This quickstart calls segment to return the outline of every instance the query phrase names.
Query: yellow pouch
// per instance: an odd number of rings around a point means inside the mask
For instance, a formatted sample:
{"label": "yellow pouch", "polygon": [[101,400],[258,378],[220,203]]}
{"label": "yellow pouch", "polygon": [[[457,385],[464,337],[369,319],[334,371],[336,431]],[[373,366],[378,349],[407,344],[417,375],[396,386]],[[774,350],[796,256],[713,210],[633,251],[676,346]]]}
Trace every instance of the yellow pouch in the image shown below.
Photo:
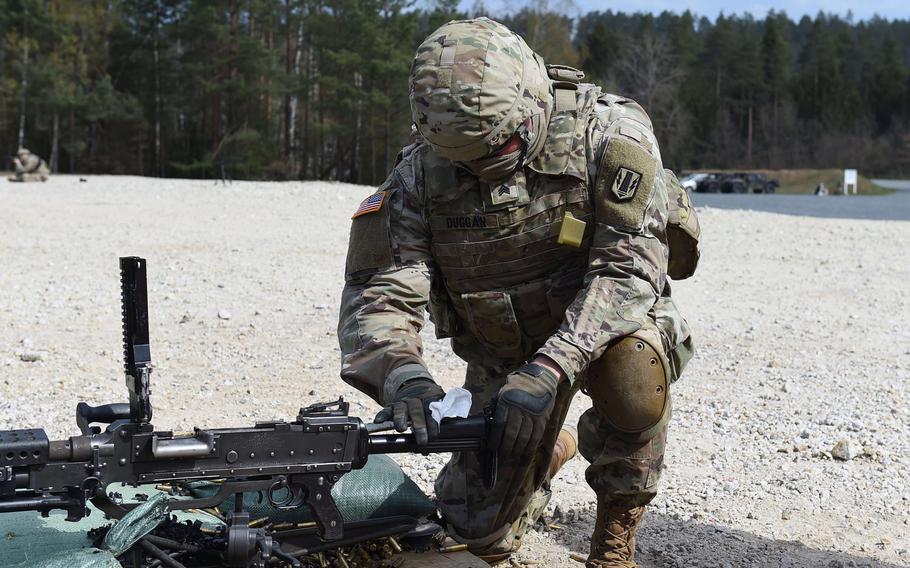
{"label": "yellow pouch", "polygon": [[580,247],[583,239],[586,223],[574,217],[570,212],[566,212],[563,219],[561,229],[557,239],[558,244],[562,244],[576,247]]}

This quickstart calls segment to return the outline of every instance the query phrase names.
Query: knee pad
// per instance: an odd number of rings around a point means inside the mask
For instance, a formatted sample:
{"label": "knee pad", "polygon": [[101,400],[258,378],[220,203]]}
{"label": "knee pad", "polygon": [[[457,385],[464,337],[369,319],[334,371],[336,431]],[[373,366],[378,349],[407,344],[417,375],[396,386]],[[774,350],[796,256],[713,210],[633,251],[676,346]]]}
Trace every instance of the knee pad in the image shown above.
{"label": "knee pad", "polygon": [[591,363],[584,388],[592,399],[597,409],[617,430],[632,434],[640,434],[653,428],[664,420],[669,411],[669,400],[667,363],[658,332],[642,330],[619,340],[609,347],[600,358]]}

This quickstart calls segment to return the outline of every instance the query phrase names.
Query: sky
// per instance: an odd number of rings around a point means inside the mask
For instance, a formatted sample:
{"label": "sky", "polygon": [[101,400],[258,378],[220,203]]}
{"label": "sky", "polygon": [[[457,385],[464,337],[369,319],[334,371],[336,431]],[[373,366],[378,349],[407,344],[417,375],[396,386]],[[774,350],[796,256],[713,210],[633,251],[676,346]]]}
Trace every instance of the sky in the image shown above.
{"label": "sky", "polygon": [[[573,0],[578,12],[583,13],[596,10],[605,11],[609,9],[625,12],[646,12],[659,13],[665,10],[681,12],[687,9],[698,15],[703,15],[713,19],[722,11],[726,14],[749,12],[758,17],[763,17],[769,10],[784,11],[793,19],[798,19],[804,15],[815,16],[819,11],[846,16],[851,10],[855,20],[867,20],[876,15],[889,19],[910,19],[910,2],[906,0],[867,0],[863,2],[852,0],[630,0],[616,1],[594,0]],[[516,10],[530,3],[539,3],[526,0],[483,0],[483,4],[494,13]],[[474,5],[474,0],[462,0],[462,8],[468,10]],[[547,3],[551,6],[565,5],[567,0],[552,0]]]}

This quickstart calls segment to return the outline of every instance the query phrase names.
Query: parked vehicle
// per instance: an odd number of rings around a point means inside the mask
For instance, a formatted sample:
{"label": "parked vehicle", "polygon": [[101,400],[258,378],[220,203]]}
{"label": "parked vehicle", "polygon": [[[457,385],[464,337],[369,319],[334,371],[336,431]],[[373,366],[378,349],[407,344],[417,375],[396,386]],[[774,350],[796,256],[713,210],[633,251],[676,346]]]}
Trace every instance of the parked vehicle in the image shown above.
{"label": "parked vehicle", "polygon": [[700,172],[688,174],[679,179],[680,185],[686,190],[691,192],[696,190],[699,181],[700,181],[709,175],[708,173]]}
{"label": "parked vehicle", "polygon": [[743,175],[747,185],[747,191],[750,193],[775,193],[780,184],[778,180],[769,178],[766,174],[760,173],[747,173]]}
{"label": "parked vehicle", "polygon": [[702,193],[733,193],[737,194],[754,193],[774,193],[779,186],[779,180],[771,179],[765,174],[749,172],[721,172],[717,173],[707,172],[700,172],[685,176],[680,182],[685,188]]}

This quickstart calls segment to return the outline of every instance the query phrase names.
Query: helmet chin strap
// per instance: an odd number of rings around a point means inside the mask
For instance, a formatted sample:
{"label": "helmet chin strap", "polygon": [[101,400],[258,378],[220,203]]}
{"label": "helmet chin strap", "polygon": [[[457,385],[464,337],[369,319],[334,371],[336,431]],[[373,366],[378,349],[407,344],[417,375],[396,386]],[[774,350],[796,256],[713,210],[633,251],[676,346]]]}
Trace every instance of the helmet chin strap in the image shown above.
{"label": "helmet chin strap", "polygon": [[528,148],[522,165],[529,163],[535,159],[543,147],[547,137],[549,123],[552,112],[552,105],[548,105],[544,110],[544,113],[535,115],[529,119],[532,123],[531,129],[534,137],[526,147]]}

